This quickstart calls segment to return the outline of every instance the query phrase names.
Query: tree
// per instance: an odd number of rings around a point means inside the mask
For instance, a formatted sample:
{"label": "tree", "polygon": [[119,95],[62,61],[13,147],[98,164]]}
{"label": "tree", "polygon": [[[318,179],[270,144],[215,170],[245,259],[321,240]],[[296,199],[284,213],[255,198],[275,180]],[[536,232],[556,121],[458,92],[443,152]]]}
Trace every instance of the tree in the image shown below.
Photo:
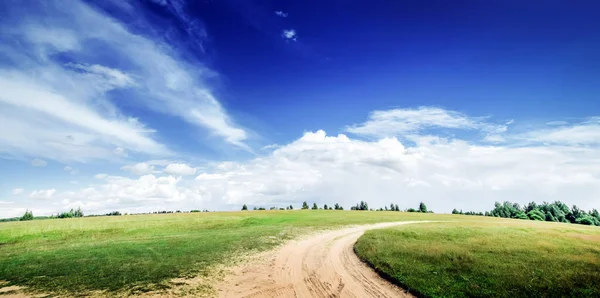
{"label": "tree", "polygon": [[248,209],[247,205],[245,204],[243,205],[241,210],[243,211],[247,211]]}
{"label": "tree", "polygon": [[316,203],[313,203],[312,211],[313,210],[318,210],[318,207]]}
{"label": "tree", "polygon": [[328,207],[326,203],[324,206],[324,210],[328,210]]}
{"label": "tree", "polygon": [[416,212],[418,211],[413,208],[410,208],[406,211],[409,212]]}
{"label": "tree", "polygon": [[391,211],[395,211],[395,207],[394,203],[391,203],[390,205],[390,209]]}
{"label": "tree", "polygon": [[71,213],[73,214],[73,217],[83,217],[84,215],[80,207],[78,207],[77,210],[73,211],[73,209],[71,209]]}
{"label": "tree", "polygon": [[306,201],[304,201],[302,205],[302,208],[300,209],[305,209],[305,210],[309,209],[309,207]]}
{"label": "tree", "polygon": [[333,210],[333,209],[330,205],[329,210]]}
{"label": "tree", "polygon": [[400,210],[398,204],[395,204],[395,210],[393,210],[399,212]]}
{"label": "tree", "polygon": [[27,209],[24,214],[19,220],[22,221],[26,221],[33,220],[34,218],[33,214],[31,210]]}
{"label": "tree", "polygon": [[459,214],[459,211],[457,209],[453,209],[452,212],[452,214]]}
{"label": "tree", "polygon": [[419,206],[419,212],[426,213],[427,213],[427,208],[426,206],[422,201]]}
{"label": "tree", "polygon": [[292,205],[290,205],[289,208],[289,210],[293,210],[294,209]]}

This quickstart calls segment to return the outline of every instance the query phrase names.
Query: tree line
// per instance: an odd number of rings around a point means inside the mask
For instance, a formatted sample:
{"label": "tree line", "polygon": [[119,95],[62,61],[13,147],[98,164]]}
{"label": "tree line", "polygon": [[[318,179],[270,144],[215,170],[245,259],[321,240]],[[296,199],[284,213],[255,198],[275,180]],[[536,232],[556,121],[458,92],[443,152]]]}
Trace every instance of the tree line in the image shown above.
{"label": "tree line", "polygon": [[486,216],[521,219],[526,220],[531,220],[570,223],[600,226],[600,214],[596,208],[586,212],[575,205],[571,207],[560,201],[556,201],[552,203],[544,202],[540,204],[533,202],[528,203],[527,205],[521,206],[517,203],[506,201],[502,203],[496,202],[493,210],[484,212],[465,212],[454,209],[451,213],[456,214]]}

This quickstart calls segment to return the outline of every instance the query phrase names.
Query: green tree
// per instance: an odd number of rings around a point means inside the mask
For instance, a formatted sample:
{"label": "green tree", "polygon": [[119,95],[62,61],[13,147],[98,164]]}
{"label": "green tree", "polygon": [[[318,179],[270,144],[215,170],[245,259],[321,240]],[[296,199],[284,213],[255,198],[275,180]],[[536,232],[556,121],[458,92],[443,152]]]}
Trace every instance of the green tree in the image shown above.
{"label": "green tree", "polygon": [[304,201],[302,205],[302,208],[300,209],[305,209],[305,210],[309,209],[309,207],[306,201]]}
{"label": "green tree", "polygon": [[316,203],[313,203],[312,211],[313,210],[318,210],[318,207]]}
{"label": "green tree", "polygon": [[419,212],[426,213],[427,213],[427,208],[426,206],[422,201],[419,206]]}
{"label": "green tree", "polygon": [[33,214],[31,210],[27,209],[24,214],[19,220],[22,221],[26,221],[33,220],[34,218]]}
{"label": "green tree", "polygon": [[395,209],[393,210],[399,212],[400,210],[398,204],[395,204]]}
{"label": "green tree", "polygon": [[337,203],[335,203],[334,208],[334,210],[340,210],[340,205]]}
{"label": "green tree", "polygon": [[243,211],[247,211],[248,209],[247,205],[245,204],[243,205],[241,210]]}
{"label": "green tree", "polygon": [[293,210],[294,209],[292,205],[290,205],[289,208],[291,210]]}
{"label": "green tree", "polygon": [[324,206],[324,210],[328,210],[328,207],[326,203]]}

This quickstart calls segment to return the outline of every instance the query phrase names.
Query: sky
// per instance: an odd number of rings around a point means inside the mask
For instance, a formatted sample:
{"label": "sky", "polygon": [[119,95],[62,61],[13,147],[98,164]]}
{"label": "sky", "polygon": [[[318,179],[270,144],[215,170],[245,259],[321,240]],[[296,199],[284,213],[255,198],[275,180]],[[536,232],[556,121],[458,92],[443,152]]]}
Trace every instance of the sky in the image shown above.
{"label": "sky", "polygon": [[85,1],[81,0],[0,1],[0,217],[21,216],[27,208],[37,215],[49,215],[79,207],[88,215],[117,211],[130,213],[190,209],[239,210],[242,204],[261,207],[300,205],[305,201],[349,207],[364,199],[375,209],[395,202],[402,208],[416,207],[422,201],[435,212],[450,212],[453,208],[477,211],[491,210],[495,201],[538,202],[559,200],[587,209],[600,208],[600,19],[596,16],[600,6],[596,1],[376,1],[132,0]]}

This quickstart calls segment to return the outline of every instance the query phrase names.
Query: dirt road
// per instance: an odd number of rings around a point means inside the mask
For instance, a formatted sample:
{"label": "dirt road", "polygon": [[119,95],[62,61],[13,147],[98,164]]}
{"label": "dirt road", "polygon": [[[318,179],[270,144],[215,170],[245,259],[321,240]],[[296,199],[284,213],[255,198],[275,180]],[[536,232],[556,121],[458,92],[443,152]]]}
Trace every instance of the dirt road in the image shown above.
{"label": "dirt road", "polygon": [[325,232],[302,239],[290,242],[273,252],[266,254],[257,261],[246,264],[234,269],[232,274],[226,277],[222,284],[218,285],[219,297],[411,297],[410,294],[382,279],[371,269],[359,260],[353,251],[353,246],[356,241],[366,230],[412,223],[416,222],[394,222],[360,226]]}

